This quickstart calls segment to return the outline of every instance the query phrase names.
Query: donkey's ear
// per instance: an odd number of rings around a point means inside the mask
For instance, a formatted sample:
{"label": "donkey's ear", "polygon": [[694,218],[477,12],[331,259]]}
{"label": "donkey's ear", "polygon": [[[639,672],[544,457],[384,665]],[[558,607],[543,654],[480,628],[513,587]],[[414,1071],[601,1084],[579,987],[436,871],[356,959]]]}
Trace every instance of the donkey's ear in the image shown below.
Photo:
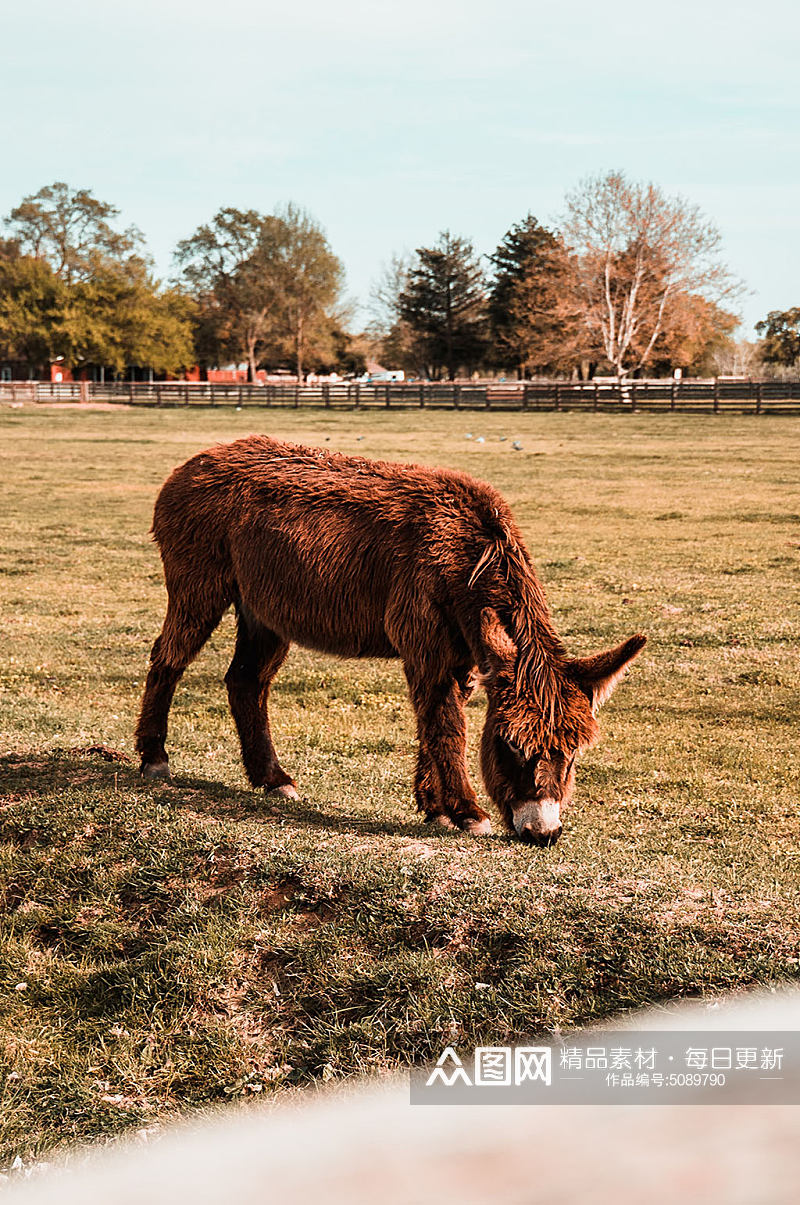
{"label": "donkey's ear", "polygon": [[586,657],[573,660],[570,664],[570,673],[589,697],[594,711],[608,699],[630,664],[646,644],[646,636],[637,633],[616,648]]}
{"label": "donkey's ear", "polygon": [[495,610],[491,608],[484,608],[481,613],[481,640],[488,664],[489,676],[504,668],[508,669],[514,667],[517,656],[517,647],[501,621]]}

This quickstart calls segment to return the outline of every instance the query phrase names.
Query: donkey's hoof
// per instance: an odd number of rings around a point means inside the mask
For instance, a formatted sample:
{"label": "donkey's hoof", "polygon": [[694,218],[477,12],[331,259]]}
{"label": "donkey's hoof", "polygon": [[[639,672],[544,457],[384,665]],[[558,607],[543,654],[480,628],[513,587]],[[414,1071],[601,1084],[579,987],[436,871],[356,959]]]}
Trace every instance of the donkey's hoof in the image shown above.
{"label": "donkey's hoof", "polygon": [[266,794],[273,795],[279,795],[287,799],[296,800],[300,799],[299,793],[294,785],[290,783],[285,783],[268,790]]}
{"label": "donkey's hoof", "polygon": [[144,778],[164,782],[171,782],[171,775],[168,762],[159,762],[157,763],[144,763],[141,767],[141,773]]}
{"label": "donkey's hoof", "polygon": [[479,836],[490,835],[492,832],[492,826],[490,818],[486,817],[482,820],[474,819],[468,819],[464,824],[464,831],[472,835]]}
{"label": "donkey's hoof", "polygon": [[451,831],[456,829],[457,827],[451,819],[444,812],[428,818],[442,829]]}

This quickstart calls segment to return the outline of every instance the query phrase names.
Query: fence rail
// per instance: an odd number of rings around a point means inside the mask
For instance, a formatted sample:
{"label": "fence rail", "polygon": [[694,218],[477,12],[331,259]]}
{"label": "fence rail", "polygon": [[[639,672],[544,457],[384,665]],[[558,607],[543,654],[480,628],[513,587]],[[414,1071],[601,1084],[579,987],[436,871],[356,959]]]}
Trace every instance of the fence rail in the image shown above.
{"label": "fence rail", "polygon": [[503,383],[447,383],[385,382],[306,385],[284,384],[251,385],[172,382],[156,383],[121,382],[99,383],[0,382],[0,401],[77,402],[97,401],[157,407],[193,406],[359,409],[400,409],[415,408],[505,411],[557,411],[800,414],[800,381],[721,379],[708,380],[538,381]]}

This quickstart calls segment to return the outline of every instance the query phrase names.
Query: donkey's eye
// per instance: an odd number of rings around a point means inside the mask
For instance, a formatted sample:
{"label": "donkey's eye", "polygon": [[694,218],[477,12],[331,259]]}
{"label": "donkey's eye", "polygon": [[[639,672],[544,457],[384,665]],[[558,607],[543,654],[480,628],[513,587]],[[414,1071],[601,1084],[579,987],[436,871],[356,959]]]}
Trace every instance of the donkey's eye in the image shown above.
{"label": "donkey's eye", "polygon": [[525,761],[525,753],[522,747],[507,739],[505,741],[506,746],[516,759],[520,761]]}

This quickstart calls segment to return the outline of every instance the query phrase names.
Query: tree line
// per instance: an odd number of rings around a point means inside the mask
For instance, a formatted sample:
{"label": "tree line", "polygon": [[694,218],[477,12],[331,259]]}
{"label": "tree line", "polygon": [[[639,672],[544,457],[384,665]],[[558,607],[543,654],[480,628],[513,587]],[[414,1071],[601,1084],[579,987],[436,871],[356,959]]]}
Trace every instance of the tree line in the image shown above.
{"label": "tree line", "polygon": [[136,367],[172,375],[195,365],[206,368],[231,361],[247,360],[251,380],[262,363],[291,368],[302,377],[306,369],[347,365],[346,311],[341,303],[344,271],[319,224],[293,204],[270,216],[226,207],[177,246],[175,279],[167,284],[158,281],[137,228],[115,229],[118,209],[59,181],[24,199],[6,218],[6,236],[0,243],[0,359],[36,374],[59,360],[72,370],[101,366],[120,376]]}
{"label": "tree line", "polygon": [[771,313],[758,327],[759,345],[735,344],[736,302],[742,288],[723,262],[719,230],[691,203],[615,172],[583,180],[567,197],[559,226],[548,229],[530,213],[510,227],[491,256],[480,256],[469,239],[444,230],[431,245],[392,259],[374,285],[368,329],[354,332],[354,315],[344,298],[344,269],[317,220],[292,203],[268,214],[226,207],[177,245],[173,280],[158,281],[138,228],[118,229],[119,210],[87,191],[56,182],[23,199],[8,215],[0,245],[0,360],[24,375],[37,375],[59,360],[73,371],[99,366],[120,377],[139,367],[161,375],[245,361],[251,381],[261,367],[290,370],[301,380],[310,371],[360,375],[369,357],[418,377],[441,379],[482,372],[519,375],[663,374],[678,367],[695,376],[713,372],[740,359],[788,368],[800,362],[800,309]]}

